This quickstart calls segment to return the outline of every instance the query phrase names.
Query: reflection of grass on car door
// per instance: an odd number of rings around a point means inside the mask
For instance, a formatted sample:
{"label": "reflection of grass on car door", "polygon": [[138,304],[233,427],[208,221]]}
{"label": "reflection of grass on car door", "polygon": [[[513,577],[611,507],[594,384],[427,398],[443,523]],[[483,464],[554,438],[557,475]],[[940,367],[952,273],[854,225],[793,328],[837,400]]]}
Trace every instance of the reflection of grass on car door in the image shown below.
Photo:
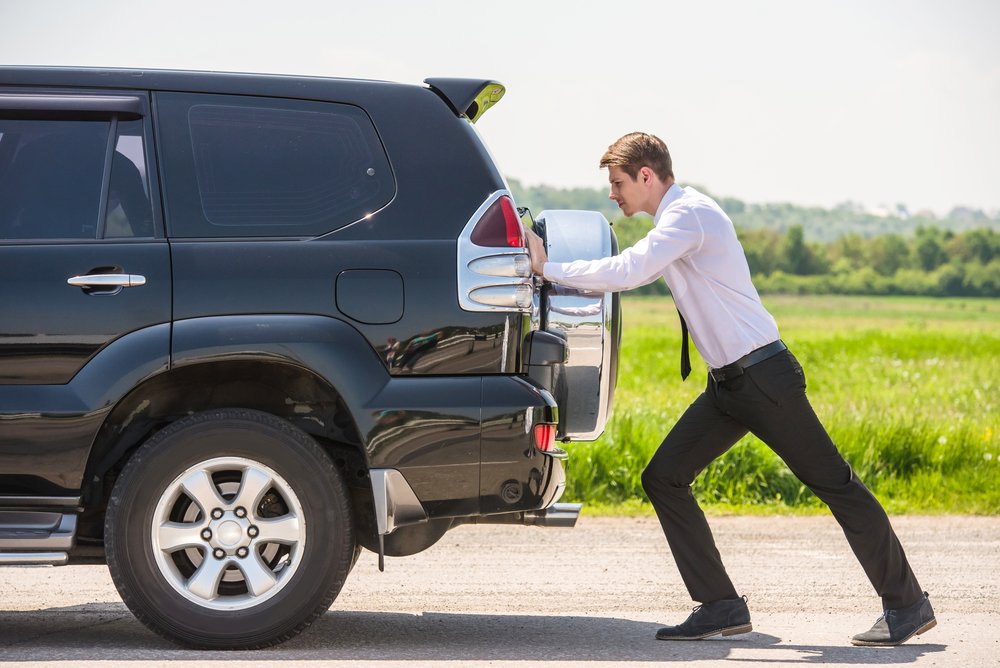
{"label": "reflection of grass on car door", "polygon": [[[764,303],[776,317],[782,336],[805,369],[810,400],[839,448],[866,484],[892,512],[1000,512],[1000,303],[988,300],[893,297],[765,296]],[[567,500],[635,507],[643,496],[640,479],[642,469],[671,426],[706,384],[705,366],[695,361],[692,376],[682,385],[678,372],[680,336],[676,313],[668,297],[623,299],[624,328],[614,412],[606,432],[598,442],[570,444]],[[693,485],[700,502],[744,510],[813,509],[822,504],[792,476],[782,462],[754,437],[748,435],[727,455],[714,462]]]}

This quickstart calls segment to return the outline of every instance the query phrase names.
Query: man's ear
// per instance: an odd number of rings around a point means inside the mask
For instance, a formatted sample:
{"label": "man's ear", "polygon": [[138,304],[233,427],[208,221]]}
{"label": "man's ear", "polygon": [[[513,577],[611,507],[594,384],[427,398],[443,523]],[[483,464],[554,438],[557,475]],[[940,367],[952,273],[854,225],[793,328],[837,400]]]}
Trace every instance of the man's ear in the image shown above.
{"label": "man's ear", "polygon": [[642,166],[639,171],[639,175],[641,178],[643,184],[649,184],[651,180],[654,175],[653,171],[648,166]]}

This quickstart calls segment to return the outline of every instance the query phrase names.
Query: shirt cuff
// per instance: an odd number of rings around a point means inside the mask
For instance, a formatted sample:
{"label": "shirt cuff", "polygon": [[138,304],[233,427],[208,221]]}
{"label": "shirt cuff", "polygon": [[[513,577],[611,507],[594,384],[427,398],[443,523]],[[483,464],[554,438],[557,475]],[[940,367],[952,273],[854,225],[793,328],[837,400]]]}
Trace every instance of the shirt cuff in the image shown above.
{"label": "shirt cuff", "polygon": [[562,275],[559,269],[559,263],[548,261],[542,265],[542,277],[548,280],[553,281]]}

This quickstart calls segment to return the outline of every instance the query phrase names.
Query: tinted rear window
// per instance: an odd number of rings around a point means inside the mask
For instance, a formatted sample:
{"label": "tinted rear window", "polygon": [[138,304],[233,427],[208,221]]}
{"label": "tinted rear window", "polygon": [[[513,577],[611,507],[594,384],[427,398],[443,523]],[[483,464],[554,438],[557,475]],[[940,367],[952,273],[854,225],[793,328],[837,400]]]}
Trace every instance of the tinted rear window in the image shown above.
{"label": "tinted rear window", "polygon": [[177,237],[315,236],[343,227],[381,208],[391,200],[395,187],[388,161],[369,117],[357,107],[339,104],[233,96],[219,96],[171,93],[157,95],[170,234]]}

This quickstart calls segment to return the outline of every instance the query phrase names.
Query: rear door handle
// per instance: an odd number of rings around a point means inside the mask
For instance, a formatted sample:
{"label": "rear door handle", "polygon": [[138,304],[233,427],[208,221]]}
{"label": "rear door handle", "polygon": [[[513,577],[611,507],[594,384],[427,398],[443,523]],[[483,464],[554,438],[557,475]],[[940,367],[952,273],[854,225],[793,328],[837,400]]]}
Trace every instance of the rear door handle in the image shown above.
{"label": "rear door handle", "polygon": [[146,281],[145,277],[141,275],[123,274],[91,274],[93,275],[75,276],[68,279],[67,283],[75,287],[88,288],[115,288],[136,287],[145,285]]}

